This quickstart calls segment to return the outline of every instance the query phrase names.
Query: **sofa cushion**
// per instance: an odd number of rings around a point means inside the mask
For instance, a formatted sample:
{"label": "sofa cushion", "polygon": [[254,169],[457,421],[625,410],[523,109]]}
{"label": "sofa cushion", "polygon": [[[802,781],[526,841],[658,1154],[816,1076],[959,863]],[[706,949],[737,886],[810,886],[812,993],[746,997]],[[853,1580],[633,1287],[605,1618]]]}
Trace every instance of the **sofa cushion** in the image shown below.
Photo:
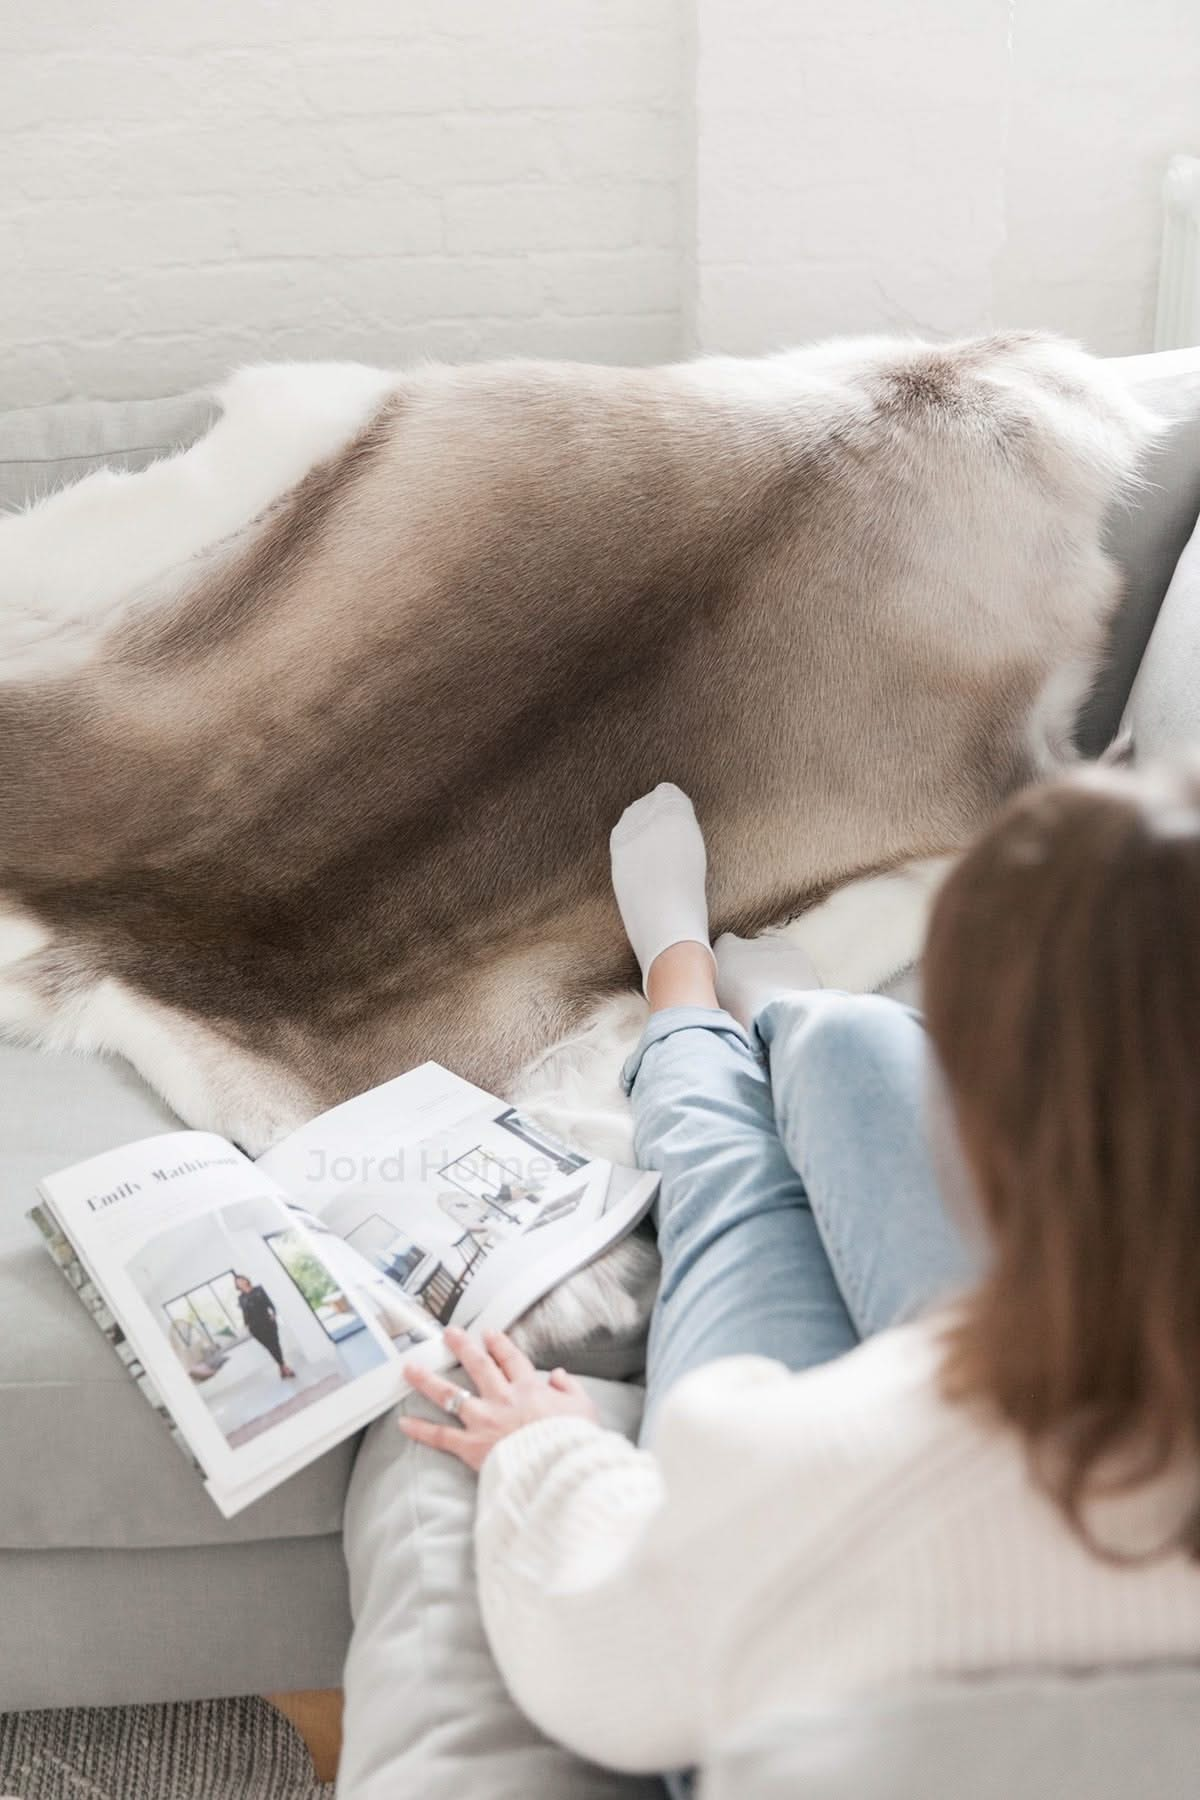
{"label": "sofa cushion", "polygon": [[[426,1800],[665,1800],[662,1783],[604,1772],[549,1741],[519,1712],[491,1656],[480,1615],[472,1561],[476,1479],[460,1462],[414,1443],[399,1432],[391,1415],[367,1431],[347,1499],[345,1540],[355,1632],[346,1666],[347,1709],[338,1789],[343,1800],[392,1800],[411,1795]],[[606,1424],[633,1435],[641,1413],[641,1391],[611,1382],[586,1382]],[[435,1408],[413,1396],[404,1408],[436,1418]]]}
{"label": "sofa cushion", "polygon": [[163,399],[111,402],[91,401],[9,411],[0,416],[0,511],[26,504],[103,466],[136,471],[170,451],[190,444],[209,428],[219,409],[203,392]]}
{"label": "sofa cushion", "polygon": [[1112,1800],[1140,1795],[1157,1800],[1192,1800],[1200,1767],[1200,1669],[1178,1666],[1081,1675],[1033,1675],[941,1682],[821,1709],[801,1709],[739,1733],[712,1762],[701,1785],[701,1800],[909,1800]]}
{"label": "sofa cushion", "polygon": [[[148,1550],[0,1550],[0,1714],[58,1707],[102,1707],[338,1687],[350,1631],[344,1559],[339,1535]],[[95,1788],[62,1772],[63,1785],[22,1790],[56,1800],[95,1800]],[[121,1800],[162,1800],[162,1789],[148,1790],[129,1779]],[[167,1790],[210,1800],[215,1790],[196,1775],[196,1784]]]}
{"label": "sofa cushion", "polygon": [[1132,732],[1138,761],[1200,746],[1200,528],[1198,524],[1181,556],[1161,608],[1131,694],[1125,722]]}
{"label": "sofa cushion", "polygon": [[1200,510],[1200,347],[1185,350],[1117,359],[1114,366],[1120,370],[1139,400],[1169,422],[1162,439],[1148,458],[1142,479],[1110,512],[1106,534],[1108,547],[1121,567],[1124,578],[1123,600],[1111,627],[1105,661],[1079,722],[1078,741],[1086,754],[1097,755],[1114,736],[1172,574]]}
{"label": "sofa cushion", "polygon": [[0,1549],[184,1546],[337,1532],[355,1445],[349,1441],[230,1522],[224,1521],[193,1471],[70,1290],[26,1216],[43,1174],[128,1140],[178,1126],[177,1121],[129,1067],[113,1061],[56,1056],[0,1043],[0,1385]]}

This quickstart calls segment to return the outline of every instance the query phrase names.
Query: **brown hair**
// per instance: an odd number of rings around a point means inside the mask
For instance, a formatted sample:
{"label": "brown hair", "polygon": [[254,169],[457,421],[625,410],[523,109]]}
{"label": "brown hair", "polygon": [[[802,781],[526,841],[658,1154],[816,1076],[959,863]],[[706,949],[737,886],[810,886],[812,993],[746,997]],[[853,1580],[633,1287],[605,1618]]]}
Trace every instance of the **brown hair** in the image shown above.
{"label": "brown hair", "polygon": [[[1083,1536],[1082,1505],[1091,1492],[1132,1488],[1200,1447],[1200,770],[1162,768],[1145,775],[1094,768],[1020,795],[954,870],[934,905],[923,976],[928,1027],[944,1074],[965,1159],[993,1251],[989,1271],[948,1327],[943,1382],[948,1397],[986,1404],[1019,1432],[1045,1486]],[[1200,1558],[1199,1508],[1183,1528],[1186,1548]]]}

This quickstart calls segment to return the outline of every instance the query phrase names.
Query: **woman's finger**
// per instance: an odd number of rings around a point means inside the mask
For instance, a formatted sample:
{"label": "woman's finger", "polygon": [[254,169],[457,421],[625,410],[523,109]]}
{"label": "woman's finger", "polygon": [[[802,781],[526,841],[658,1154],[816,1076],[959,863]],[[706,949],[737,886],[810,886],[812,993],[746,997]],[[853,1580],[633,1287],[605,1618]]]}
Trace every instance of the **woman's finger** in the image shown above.
{"label": "woman's finger", "polygon": [[576,1396],[584,1393],[582,1386],[576,1377],[562,1368],[555,1368],[549,1376],[549,1385],[553,1387],[558,1391]]}
{"label": "woman's finger", "polygon": [[463,1461],[470,1461],[465,1434],[456,1427],[439,1424],[417,1416],[400,1415],[398,1419],[399,1427],[403,1433],[415,1441],[452,1455]]}
{"label": "woman's finger", "polygon": [[445,1332],[446,1342],[474,1383],[480,1395],[486,1398],[501,1400],[506,1397],[509,1384],[504,1374],[486,1348],[464,1331],[453,1328]]}
{"label": "woman's finger", "polygon": [[536,1371],[531,1361],[504,1332],[497,1331],[485,1332],[485,1343],[489,1352],[510,1382],[516,1382],[534,1375]]}
{"label": "woman's finger", "polygon": [[405,1367],[405,1377],[416,1390],[424,1395],[440,1408],[458,1418],[465,1419],[468,1409],[477,1404],[474,1396],[465,1389],[435,1371],[416,1364],[410,1364]]}

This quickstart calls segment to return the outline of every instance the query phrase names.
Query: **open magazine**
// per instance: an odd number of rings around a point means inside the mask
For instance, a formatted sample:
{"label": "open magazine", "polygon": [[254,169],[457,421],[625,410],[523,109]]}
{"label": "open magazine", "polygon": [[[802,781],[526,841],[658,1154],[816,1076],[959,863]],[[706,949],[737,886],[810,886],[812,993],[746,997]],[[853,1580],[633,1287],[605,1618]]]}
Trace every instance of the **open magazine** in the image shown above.
{"label": "open magazine", "polygon": [[164,1412],[223,1514],[231,1516],[374,1418],[409,1390],[400,1370],[410,1360],[446,1365],[442,1327],[505,1328],[539,1298],[633,1227],[651,1204],[658,1178],[574,1153],[506,1104],[431,1061],[319,1116],[254,1162],[224,1138],[198,1130],[162,1134],[95,1157],[43,1180],[34,1218],[57,1259],[151,1403]]}

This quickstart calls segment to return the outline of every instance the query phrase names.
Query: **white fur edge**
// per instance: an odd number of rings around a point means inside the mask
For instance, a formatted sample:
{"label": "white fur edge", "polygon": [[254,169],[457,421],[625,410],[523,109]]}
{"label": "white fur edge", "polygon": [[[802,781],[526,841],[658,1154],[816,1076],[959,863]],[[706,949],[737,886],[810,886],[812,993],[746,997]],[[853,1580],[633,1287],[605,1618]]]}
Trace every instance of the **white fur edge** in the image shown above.
{"label": "white fur edge", "polygon": [[172,585],[196,558],[244,532],[312,469],[351,441],[402,377],[397,373],[349,363],[251,365],[236,372],[214,394],[222,412],[210,431],[192,446],[133,475],[104,468],[0,520],[0,677],[26,680],[62,673],[84,662],[121,611],[133,600],[170,598]]}

